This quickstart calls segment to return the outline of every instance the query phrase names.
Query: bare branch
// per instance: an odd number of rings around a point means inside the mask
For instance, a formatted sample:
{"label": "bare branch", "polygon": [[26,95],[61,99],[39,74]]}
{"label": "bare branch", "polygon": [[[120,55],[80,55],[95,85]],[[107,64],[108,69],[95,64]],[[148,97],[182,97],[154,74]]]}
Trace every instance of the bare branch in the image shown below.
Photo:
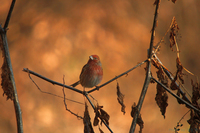
{"label": "bare branch", "polygon": [[16,0],[12,0],[12,2],[8,13],[4,26],[5,33],[7,29],[8,27],[8,26],[11,16],[13,10]]}
{"label": "bare branch", "polygon": [[154,12],[155,16],[154,17],[152,30],[150,43],[148,54],[148,59],[149,59],[147,63],[147,69],[146,76],[142,91],[140,97],[140,98],[137,105],[138,109],[138,112],[135,113],[133,119],[129,133],[134,133],[137,121],[137,119],[139,115],[146,93],[147,89],[151,79],[151,63],[152,53],[154,38],[155,34],[155,30],[157,22],[158,11],[160,4],[160,0],[157,0],[155,4],[156,4],[155,13]]}
{"label": "bare branch", "polygon": [[39,75],[39,74],[32,71],[27,68],[24,68],[23,71],[36,76],[44,80],[53,84],[54,85],[56,85],[64,87],[77,92],[83,94],[83,91],[77,89],[70,86],[65,85],[55,81],[49,79],[41,75]]}

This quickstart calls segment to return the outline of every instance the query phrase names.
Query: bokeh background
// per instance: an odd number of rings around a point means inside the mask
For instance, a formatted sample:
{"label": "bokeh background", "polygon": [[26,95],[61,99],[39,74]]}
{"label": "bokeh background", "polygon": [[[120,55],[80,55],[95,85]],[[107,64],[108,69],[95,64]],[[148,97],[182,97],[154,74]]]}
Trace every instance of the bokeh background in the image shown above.
{"label": "bokeh background", "polygon": [[[55,1],[43,0],[36,0],[32,1],[22,0],[17,0],[12,16],[7,34],[9,47],[18,94],[22,112],[24,131],[26,133],[83,133],[83,122],[65,110],[63,99],[41,93],[28,77],[27,73],[22,71],[23,68],[28,68],[46,77],[59,82],[63,83],[63,75],[65,75],[65,84],[70,84],[78,80],[81,69],[88,59],[90,54],[96,54],[100,56],[104,71],[103,83],[127,70],[146,59],[150,40],[151,31],[154,15],[155,6],[153,6],[154,0],[148,0],[141,1],[135,0],[89,0],[85,1],[77,0],[59,0]],[[178,36],[178,44],[181,52],[180,56],[183,66],[198,76],[200,75],[199,50],[200,18],[199,20],[200,8],[200,4],[199,0],[178,0],[175,4],[167,0],[162,0],[161,3],[156,31],[155,45],[160,40],[167,30],[174,15],[175,16],[180,29]],[[116,90],[116,80],[98,91],[91,93],[98,101],[99,105],[103,105],[103,109],[107,111],[110,115],[110,128],[116,133],[125,133],[129,132],[132,119],[130,115],[132,104],[138,101],[145,77],[144,65],[118,80],[122,92],[125,96],[126,114],[120,113],[120,106],[117,101]],[[165,120],[160,112],[155,100],[156,89],[155,84],[151,84],[147,92],[142,108],[141,112],[144,123],[143,133],[154,133],[158,132],[167,133],[172,133],[177,123],[188,110],[184,105],[179,105],[174,97],[170,96],[169,97]],[[14,108],[11,101],[2,96],[4,90],[0,89],[0,133],[12,133],[17,132]],[[170,50],[169,45],[168,34],[158,56],[169,70],[174,74],[176,69],[175,63],[176,53]],[[62,88],[51,84],[33,76],[33,78],[42,90],[50,92],[54,94],[62,96]],[[11,0],[0,0],[0,23],[4,24],[9,8]],[[83,116],[84,105],[67,101],[68,108],[74,112]],[[66,89],[66,94],[67,98],[84,103],[84,99],[81,95]],[[187,121],[189,118],[189,113],[182,121],[183,126],[180,130],[181,133],[188,132],[189,128]],[[185,77],[187,91],[191,94],[190,78],[196,79],[188,74]],[[94,117],[93,109],[89,107],[92,121]],[[108,132],[104,125],[102,128],[103,132]],[[97,127],[94,127],[95,132],[99,132]],[[153,75],[156,76],[155,70],[153,69]],[[139,131],[138,125],[135,132]],[[82,90],[81,86],[76,87]]]}

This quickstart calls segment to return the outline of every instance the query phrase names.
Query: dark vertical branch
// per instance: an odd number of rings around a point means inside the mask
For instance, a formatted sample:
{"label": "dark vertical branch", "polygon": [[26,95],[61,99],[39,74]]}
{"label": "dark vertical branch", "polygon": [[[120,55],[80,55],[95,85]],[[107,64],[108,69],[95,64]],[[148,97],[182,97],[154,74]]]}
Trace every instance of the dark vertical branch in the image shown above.
{"label": "dark vertical branch", "polygon": [[138,110],[133,117],[133,119],[129,133],[134,133],[137,121],[137,119],[139,114],[144,100],[148,87],[149,84],[151,79],[151,63],[152,53],[154,38],[155,34],[155,30],[157,21],[158,11],[160,3],[160,0],[156,0],[156,6],[154,19],[153,24],[151,36],[150,45],[148,52],[148,59],[149,59],[147,63],[146,77],[145,80],[142,91],[140,97],[139,102],[138,100],[137,108]]}
{"label": "dark vertical branch", "polygon": [[5,32],[6,30],[8,27],[8,26],[11,16],[13,10],[16,0],[12,0],[12,2],[8,13],[3,29],[4,27]]}
{"label": "dark vertical branch", "polygon": [[[4,63],[7,68],[6,68],[8,71],[7,76],[8,74],[9,79],[3,79],[2,77],[2,82],[5,82],[5,80],[10,80],[9,83],[11,89],[12,97],[10,98],[13,102],[16,116],[17,126],[18,133],[23,133],[23,128],[22,119],[21,110],[17,94],[17,92],[14,77],[12,67],[9,51],[8,46],[6,32],[11,16],[14,6],[16,0],[13,0],[10,7],[9,12],[6,19],[5,24],[3,29],[1,25],[0,26],[0,30],[1,40],[2,42],[0,43],[4,59]],[[7,87],[6,87],[7,89],[9,88]],[[1,86],[4,87],[6,86]],[[3,74],[3,71],[2,72]]]}

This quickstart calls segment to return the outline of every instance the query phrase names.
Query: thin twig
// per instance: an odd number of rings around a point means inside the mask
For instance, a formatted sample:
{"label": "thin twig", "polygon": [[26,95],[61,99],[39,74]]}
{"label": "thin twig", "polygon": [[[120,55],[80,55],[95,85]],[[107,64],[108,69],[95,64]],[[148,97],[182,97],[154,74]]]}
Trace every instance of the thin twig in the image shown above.
{"label": "thin twig", "polygon": [[179,100],[192,109],[193,109],[199,113],[200,113],[200,110],[195,107],[181,98],[175,94],[169,89],[160,82],[154,78],[152,77],[153,80],[160,85],[173,96],[177,99]]}
{"label": "thin twig", "polygon": [[137,121],[138,116],[139,116],[142,105],[147,91],[149,83],[150,83],[151,77],[151,64],[152,52],[154,40],[155,32],[156,25],[157,23],[158,11],[160,3],[160,0],[155,1],[158,3],[156,3],[155,14],[154,12],[155,16],[154,17],[152,30],[150,44],[148,52],[148,59],[149,59],[147,63],[147,67],[146,76],[142,91],[137,105],[138,109],[138,112],[135,113],[133,117],[133,119],[129,133],[134,133]]}
{"label": "thin twig", "polygon": [[121,77],[122,76],[126,75],[130,72],[136,68],[140,66],[149,60],[146,60],[138,64],[132,68],[121,74],[112,79],[101,85],[96,87],[97,88],[95,88],[91,90],[87,91],[87,93],[90,93],[96,90],[100,90],[98,89],[104,86],[117,79]]}
{"label": "thin twig", "polygon": [[[65,96],[66,98],[65,93],[64,89],[65,90],[63,85],[62,92],[63,90],[64,100],[63,99],[66,110],[77,117],[77,118],[84,119],[83,117],[78,115],[79,114],[76,114],[67,108],[67,105],[65,100],[66,100]],[[64,77],[63,75],[63,84],[65,84]]]}
{"label": "thin twig", "polygon": [[[30,75],[30,72],[29,75],[28,73],[29,77],[36,86],[40,92],[51,95],[58,97],[63,99],[64,97],[58,95],[48,92],[41,90],[40,88],[32,78]],[[83,103],[69,99],[65,98],[66,100],[80,104],[85,105]]]}
{"label": "thin twig", "polygon": [[23,71],[36,76],[44,80],[53,84],[54,85],[56,85],[64,87],[77,92],[83,94],[83,91],[77,89],[70,86],[65,85],[55,81],[49,79],[41,75],[39,75],[39,74],[32,71],[27,68],[24,68]]}

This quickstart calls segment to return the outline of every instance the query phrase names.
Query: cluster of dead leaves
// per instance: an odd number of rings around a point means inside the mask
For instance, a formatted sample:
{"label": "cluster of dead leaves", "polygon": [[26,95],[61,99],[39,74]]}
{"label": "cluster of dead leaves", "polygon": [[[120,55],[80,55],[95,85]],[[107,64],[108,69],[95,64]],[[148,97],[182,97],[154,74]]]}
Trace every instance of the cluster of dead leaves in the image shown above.
{"label": "cluster of dead leaves", "polygon": [[[176,66],[177,70],[175,75],[171,82],[170,87],[173,90],[177,90],[177,95],[180,97],[182,94],[182,99],[190,103],[187,98],[185,94],[185,93],[182,92],[180,88],[180,84],[184,84],[184,81],[183,76],[185,75],[183,72],[184,68],[187,71],[183,66],[180,60],[179,55],[178,44],[177,46],[176,38],[179,28],[174,16],[174,18],[173,17],[172,22],[170,32],[170,37],[169,35],[170,41],[170,47],[172,51],[174,51],[173,46],[176,46],[177,51]],[[165,118],[166,107],[168,106],[167,99],[168,101],[168,97],[166,92],[163,87],[158,84],[157,85],[157,93],[155,98],[156,102],[160,109],[162,114],[164,117]],[[166,74],[166,70],[171,74],[171,72],[166,69],[155,57],[153,60],[152,58],[152,63],[157,70],[157,75],[158,79],[164,86],[169,87],[168,80],[168,78]],[[191,118],[188,121],[189,125],[190,123],[190,128],[189,132],[191,133],[195,133],[200,132],[200,113],[193,110],[193,109],[189,109],[191,110],[190,114]],[[199,83],[193,83],[193,81],[191,82],[192,88],[192,95],[191,102],[193,106],[200,110],[200,87]],[[184,104],[182,102],[178,100],[179,105],[180,104]],[[181,127],[183,125],[178,125],[178,127]],[[175,130],[175,132],[178,132],[178,130]],[[175,128],[178,129],[180,128]]]}
{"label": "cluster of dead leaves", "polygon": [[[103,121],[108,125],[109,125],[109,121],[110,117],[108,113],[102,109],[104,107],[102,106],[97,105],[95,108],[95,117],[93,122],[93,126],[95,126],[99,125],[99,121],[101,120],[101,123],[100,123],[102,126],[102,121]],[[88,107],[86,103],[85,104],[85,109],[83,122],[84,124],[84,133],[94,133],[94,131],[91,123],[91,119],[88,111]],[[99,129],[100,133],[104,133],[100,128],[99,126]]]}
{"label": "cluster of dead leaves", "polygon": [[[190,119],[188,121],[189,125],[190,123],[190,128],[189,132],[192,133],[199,133],[200,131],[200,113],[196,112],[195,111],[191,109],[190,115]],[[192,90],[193,91],[192,96],[192,102],[193,106],[194,106],[200,110],[200,87],[199,83],[193,83],[193,80],[191,80]]]}

